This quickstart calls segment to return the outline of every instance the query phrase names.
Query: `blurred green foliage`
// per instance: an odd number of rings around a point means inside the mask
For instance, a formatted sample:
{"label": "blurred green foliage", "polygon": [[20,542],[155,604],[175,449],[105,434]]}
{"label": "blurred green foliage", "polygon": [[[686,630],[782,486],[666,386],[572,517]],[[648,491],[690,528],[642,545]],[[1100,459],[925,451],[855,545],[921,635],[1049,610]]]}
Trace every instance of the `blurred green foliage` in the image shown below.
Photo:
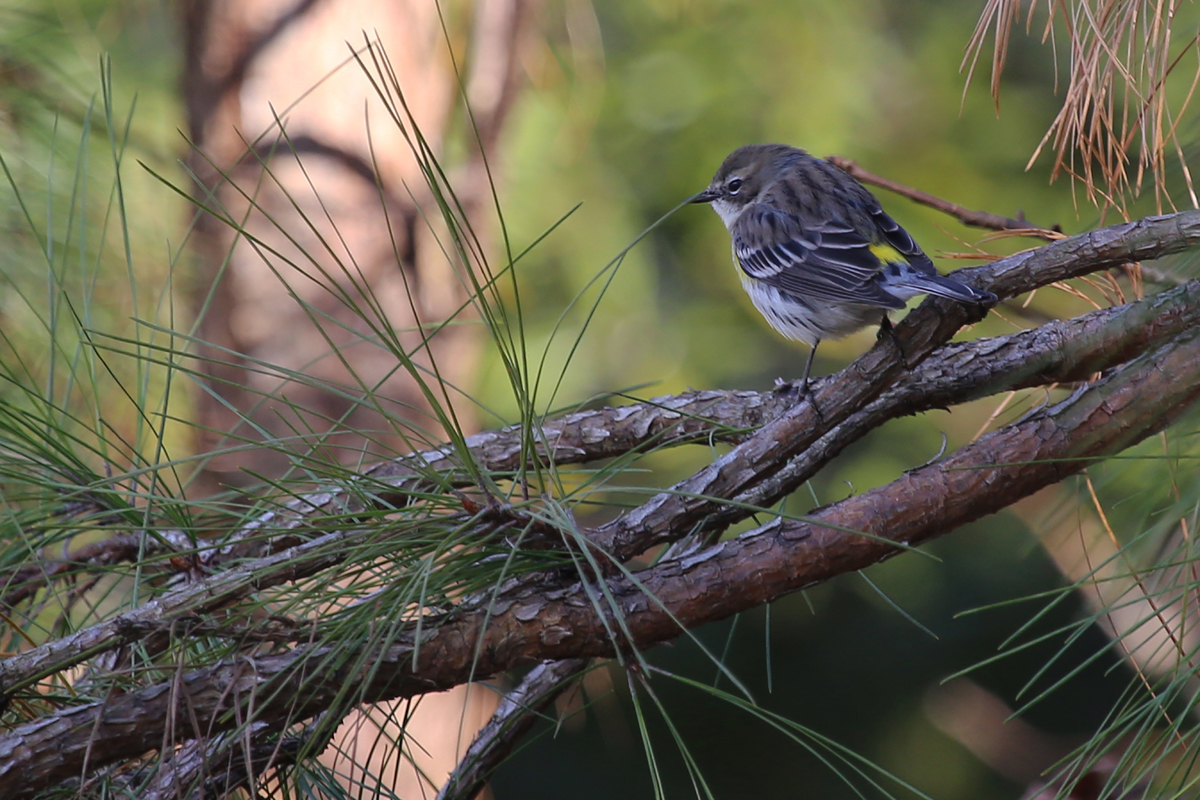
{"label": "blurred green foliage", "polygon": [[[0,398],[22,407],[41,406],[35,395],[45,393],[61,411],[78,417],[67,429],[96,453],[82,456],[97,470],[103,461],[119,464],[164,458],[156,435],[145,430],[144,409],[155,407],[166,390],[164,372],[145,363],[112,350],[127,350],[123,337],[161,345],[170,337],[150,332],[136,320],[186,332],[191,321],[175,310],[187,283],[175,284],[178,255],[187,234],[189,209],[184,199],[171,195],[140,163],[178,179],[182,104],[178,91],[178,35],[168,7],[160,3],[46,3],[6,3],[0,9],[0,150],[6,173],[0,196],[0,224],[4,241],[0,264],[0,356],[7,367]],[[166,426],[167,458],[186,449],[188,436],[182,426]],[[107,353],[97,360],[81,342],[95,334]],[[108,452],[108,433],[123,443]],[[105,93],[111,98],[112,119],[107,119]],[[186,414],[186,401],[175,408]]]}
{"label": "blurred green foliage", "polygon": [[[1049,187],[1044,172],[1024,173],[1023,164],[1055,111],[1049,58],[1037,89],[1015,86],[1001,118],[995,119],[985,86],[972,87],[959,114],[963,80],[956,67],[978,9],[958,3],[817,2],[691,2],[564,4],[561,25],[532,64],[534,83],[511,127],[504,199],[515,241],[530,241],[577,201],[584,206],[519,268],[524,281],[540,296],[570,299],[622,243],[705,184],[730,149],[754,141],[783,141],[822,155],[835,153],[856,159],[870,170],[975,207],[1079,228],[1065,185]],[[706,208],[685,208],[669,220],[625,264],[588,336],[585,369],[573,369],[566,397],[581,397],[626,383],[652,381],[665,393],[691,385],[767,385],[775,376],[794,377],[804,355],[803,346],[784,342],[760,322],[739,288],[724,228]],[[931,253],[968,250],[983,234],[903,199],[883,196],[884,203]],[[826,371],[845,362],[871,341],[869,332],[824,350]],[[992,247],[1003,252],[1021,244],[1006,241]]]}
{"label": "blurred green foliage", "polygon": [[[998,118],[983,79],[964,93],[958,66],[980,5],[941,0],[566,0],[544,7],[545,34],[524,57],[529,82],[507,131],[500,171],[505,218],[517,252],[581,202],[566,222],[517,265],[532,353],[548,347],[551,364],[561,370],[591,304],[568,311],[566,331],[551,337],[562,313],[620,248],[706,182],[730,149],[753,141],[778,141],[851,158],[877,173],[964,205],[1080,232],[1097,221],[1090,207],[1078,207],[1066,182],[1051,185],[1044,161],[1027,172],[1024,165],[1055,114],[1053,54],[1022,34],[1014,39]],[[46,204],[29,212],[55,246],[89,254],[74,260],[27,236],[12,193],[0,190],[6,245],[1,260],[0,323],[13,340],[39,335],[27,311],[37,307],[47,263],[62,266],[60,280],[92,282],[91,325],[120,333],[133,317],[191,325],[168,315],[172,256],[185,238],[190,209],[140,169],[124,169],[127,226],[111,227],[112,142],[87,114],[100,81],[100,55],[112,53],[115,106],[128,110],[137,98],[126,153],[159,169],[186,152],[179,88],[180,38],[174,9],[164,2],[27,2],[0,9],[0,147],[17,183]],[[851,746],[938,798],[1002,798],[1020,791],[932,725],[923,702],[942,677],[986,659],[1029,614],[1018,606],[960,618],[961,611],[1061,586],[1063,580],[1016,515],[1002,514],[929,548],[941,561],[906,556],[869,571],[878,587],[939,638],[921,631],[856,575],[790,599],[764,611],[703,631],[704,642],[719,652],[731,638],[730,662],[761,702]],[[683,207],[624,259],[555,395],[555,372],[539,387],[541,408],[568,407],[629,386],[648,396],[694,387],[769,388],[776,377],[798,376],[806,351],[772,333],[743,295],[730,260],[727,232],[706,207]],[[601,693],[585,724],[537,740],[502,770],[494,785],[497,798],[653,796],[625,691],[617,679],[616,698]],[[721,797],[847,797],[849,790],[825,768],[734,710],[654,679]],[[892,424],[844,454],[790,509],[799,510],[877,485],[937,454],[944,430],[952,447],[972,438],[996,406],[995,400]],[[1031,722],[1066,741],[1090,732],[1129,677],[1108,658],[1031,712]],[[1037,243],[1030,240],[981,241],[984,234],[901,198],[879,193],[884,205],[947,271],[963,262],[938,256],[974,250],[1003,254]],[[966,335],[999,334],[1036,319],[1087,310],[1086,302],[1045,289],[1026,311],[1009,304]],[[1010,703],[1045,656],[1044,648],[981,671],[980,681]],[[497,359],[486,360],[476,389],[484,405],[500,412],[482,426],[508,421],[516,409]],[[822,347],[818,374],[839,368],[871,344],[870,331]],[[711,455],[700,448],[656,457],[661,485],[688,472]],[[654,652],[654,663],[688,674],[712,671],[689,645]],[[55,176],[55,157],[73,165],[85,130],[95,131],[83,151],[91,166],[79,184]],[[670,794],[691,791],[681,765],[666,759]],[[1079,616],[1074,600],[1057,609],[1047,627]],[[1012,403],[994,425],[1021,415],[1036,398]],[[65,264],[93,263],[93,272],[68,274]],[[1079,647],[1098,647],[1103,638],[1094,630]],[[1156,481],[1129,469],[1131,486]],[[656,727],[661,752],[672,747],[663,728]]]}
{"label": "blurred green foliage", "polygon": [[[973,3],[870,0],[659,0],[552,5],[548,37],[528,65],[532,82],[510,129],[503,200],[514,241],[531,241],[578,201],[584,205],[518,267],[526,295],[551,301],[530,308],[532,338],[544,341],[560,312],[619,247],[706,183],[727,152],[744,143],[773,140],[853,159],[872,171],[963,205],[1079,233],[1100,220],[1063,179],[1051,185],[1048,156],[1026,171],[1026,163],[1057,112],[1054,53],[1030,37],[1014,36],[998,116],[987,88],[986,63],[966,92],[958,66],[981,7]],[[769,637],[762,611],[706,631],[706,644],[719,651],[732,636],[731,662],[759,701],[867,754],[936,798],[1015,798],[1024,788],[995,773],[934,725],[925,707],[943,677],[986,659],[1037,607],[1035,603],[956,618],[957,613],[1061,586],[1063,579],[1019,518],[1007,512],[929,548],[945,561],[903,557],[868,571],[880,590],[939,638],[925,634],[855,575],[774,606]],[[624,386],[650,384],[642,393],[670,393],[689,387],[768,388],[776,377],[797,377],[806,352],[771,331],[743,295],[730,259],[728,234],[709,209],[685,206],[627,258],[591,324],[555,406]],[[719,797],[851,797],[851,791],[813,758],[730,708],[655,679]],[[615,677],[620,703],[601,699],[577,732],[531,746],[497,777],[497,797],[554,797],[567,785],[577,797],[653,796],[624,687]],[[883,483],[938,453],[943,430],[952,447],[973,438],[998,405],[993,398],[954,411],[894,422],[844,454],[788,506],[800,511]],[[1024,716],[1062,749],[1093,732],[1130,680],[1131,672],[1106,655]],[[969,263],[943,255],[978,251],[1003,255],[1037,243],[1033,240],[997,239],[903,198],[877,191],[884,205],[946,270]],[[1010,303],[966,335],[993,335],[1091,309],[1088,302],[1052,289],[1039,292],[1026,309]],[[1060,647],[1058,638],[979,671],[974,678],[1009,704],[1018,705],[1025,683]],[[836,370],[872,344],[873,331],[823,346],[818,371]],[[1037,684],[1048,686],[1085,655],[1106,647],[1104,635],[1092,629]],[[1108,472],[1107,497],[1127,497],[1154,472],[1120,464]],[[708,669],[693,648],[657,651],[655,663],[692,675]],[[700,450],[659,460],[662,484],[700,465],[709,455]],[[1071,599],[1041,621],[1046,631],[1078,619],[1082,609]],[[1128,531],[1140,530],[1162,492],[1128,508]],[[1068,485],[1046,497],[1047,506],[1087,502],[1079,486]],[[1016,418],[1041,398],[1025,396],[1001,412],[993,425]],[[669,788],[688,793],[682,761],[668,761]],[[569,342],[550,346],[561,360]],[[1148,197],[1135,207],[1153,213]]]}

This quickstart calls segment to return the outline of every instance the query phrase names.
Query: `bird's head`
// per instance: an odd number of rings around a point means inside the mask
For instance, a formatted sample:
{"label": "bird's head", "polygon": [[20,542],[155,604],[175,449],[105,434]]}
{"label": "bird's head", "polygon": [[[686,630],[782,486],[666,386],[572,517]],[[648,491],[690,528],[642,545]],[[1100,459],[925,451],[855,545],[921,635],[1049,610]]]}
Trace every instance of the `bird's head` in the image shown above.
{"label": "bird's head", "polygon": [[690,202],[710,204],[728,227],[732,225],[747,205],[755,201],[763,189],[774,181],[786,167],[804,153],[796,148],[780,144],[756,144],[741,147],[731,153],[723,162],[707,188],[693,197]]}

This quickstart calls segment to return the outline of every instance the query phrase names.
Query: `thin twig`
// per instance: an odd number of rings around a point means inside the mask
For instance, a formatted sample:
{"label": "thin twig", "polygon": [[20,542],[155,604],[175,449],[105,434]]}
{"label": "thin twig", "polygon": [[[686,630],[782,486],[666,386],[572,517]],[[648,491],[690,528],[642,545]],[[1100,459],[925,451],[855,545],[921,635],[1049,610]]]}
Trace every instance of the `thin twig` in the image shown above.
{"label": "thin twig", "polygon": [[1034,225],[1022,217],[1015,219],[986,212],[971,210],[923,191],[910,187],[868,171],[852,160],[838,155],[830,155],[825,159],[861,182],[883,188],[919,203],[951,215],[966,225],[998,231],[1011,231],[1022,235],[1049,240],[1062,239],[1062,229],[1058,224],[1048,229]]}
{"label": "thin twig", "polygon": [[106,539],[86,544],[66,558],[51,560],[37,560],[5,575],[0,574],[0,586],[3,590],[0,600],[0,609],[10,609],[33,596],[42,588],[54,581],[70,577],[80,572],[105,568],[117,563],[135,560],[142,548],[143,537],[127,534],[118,534]]}

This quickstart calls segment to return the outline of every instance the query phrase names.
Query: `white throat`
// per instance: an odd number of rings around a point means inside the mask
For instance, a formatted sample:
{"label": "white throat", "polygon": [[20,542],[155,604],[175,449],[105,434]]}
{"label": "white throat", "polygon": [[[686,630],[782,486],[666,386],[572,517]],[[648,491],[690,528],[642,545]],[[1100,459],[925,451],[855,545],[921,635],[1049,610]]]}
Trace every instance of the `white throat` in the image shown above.
{"label": "white throat", "polygon": [[727,229],[730,229],[747,207],[747,205],[736,205],[727,199],[720,198],[713,201],[711,205],[714,210],[719,216],[725,225]]}

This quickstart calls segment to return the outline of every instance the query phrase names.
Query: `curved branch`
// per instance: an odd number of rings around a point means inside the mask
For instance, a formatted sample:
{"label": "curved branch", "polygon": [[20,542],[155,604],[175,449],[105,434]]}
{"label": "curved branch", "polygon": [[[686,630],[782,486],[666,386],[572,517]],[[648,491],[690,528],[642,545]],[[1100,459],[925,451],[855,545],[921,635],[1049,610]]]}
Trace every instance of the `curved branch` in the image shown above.
{"label": "curved branch", "polygon": [[[129,747],[153,748],[167,719],[202,720],[222,728],[214,718],[224,703],[236,702],[254,692],[265,721],[302,718],[333,704],[338,696],[308,689],[332,680],[341,690],[346,676],[319,665],[320,647],[299,647],[287,655],[225,663],[184,677],[182,685],[199,714],[152,718],[178,695],[164,687],[152,687],[114,700],[101,711],[99,706],[81,706],[17,729],[0,740],[0,778],[32,760],[33,753],[58,753],[39,767],[43,779],[54,782],[59,769],[78,772],[84,758],[76,737],[97,732],[101,738],[90,741],[90,767],[99,767],[130,752]],[[989,348],[996,353],[1038,332],[945,348],[917,370],[907,374],[888,342],[874,348],[841,374],[819,382],[815,398],[821,405],[825,425],[819,425],[808,401],[791,408],[719,462],[715,473],[725,484],[710,483],[699,492],[717,495],[705,500],[715,512],[728,506],[728,499],[785,491],[787,481],[794,480],[801,462],[793,458],[819,439],[820,445],[808,459],[821,464],[820,449],[831,451],[857,428],[874,424],[862,413],[894,410],[907,382],[924,381],[923,391],[934,392],[940,384],[951,397],[1035,379],[1022,364],[1013,365],[1005,377],[974,370],[976,384],[964,387],[959,370],[949,370],[954,360],[969,356],[987,361]],[[485,617],[464,612],[420,642],[397,643],[395,654],[382,654],[381,658],[399,657],[391,683],[367,686],[363,699],[413,694],[454,683],[456,658],[482,644],[484,657],[472,666],[480,676],[532,658],[584,657],[605,654],[612,648],[601,619],[578,587],[539,595],[527,586],[518,586],[495,618],[486,631],[475,630]],[[134,641],[185,613],[221,608],[252,592],[334,566],[344,560],[348,549],[338,546],[355,536],[380,534],[376,531],[342,531],[307,541],[308,531],[289,539],[300,544],[267,558],[243,563],[228,571],[156,598],[141,608],[30,651],[0,661],[0,679],[6,688],[62,669],[104,651]],[[1135,260],[1183,250],[1200,238],[1200,212],[1185,213],[1120,225],[1059,242],[987,266],[958,271],[964,277],[981,281],[1004,297],[1054,281]],[[1153,339],[1117,322],[1122,314],[1150,313],[1158,302],[1182,298],[1195,287],[1184,287],[1185,292],[1062,324],[1064,331],[1095,323],[1108,332],[1090,344],[1082,337],[1079,350],[1052,346],[1059,359],[1051,358],[1037,375],[1077,375],[1082,364],[1094,368],[1114,363]],[[914,311],[896,330],[909,359],[924,360],[967,320],[972,310],[963,306],[934,300]],[[683,531],[695,508],[681,507],[676,514],[662,515],[662,525],[647,530],[624,522],[626,536],[614,540],[616,554],[637,552],[660,531]],[[454,458],[447,452],[439,451],[421,459],[424,470],[412,469],[413,458],[399,460],[402,475],[387,478],[402,497],[406,482],[420,481],[431,467],[454,469]],[[332,508],[343,509],[351,491],[339,490],[307,496],[285,524],[303,526],[308,515]],[[542,457],[562,457],[561,461],[584,460],[596,453],[614,454],[609,441],[597,448],[585,432],[574,454],[545,452]],[[637,644],[646,644],[664,637],[655,626],[630,628]],[[643,576],[648,581],[666,576],[673,565],[700,564],[692,557],[668,562]],[[1158,335],[1185,317],[1166,304],[1158,308],[1162,322]],[[247,532],[278,530],[286,515],[260,518]],[[666,422],[659,405],[660,434],[692,418],[683,416]],[[614,597],[625,597],[634,587],[621,587],[619,578],[614,584]],[[585,644],[579,645],[576,631],[588,629],[595,635]],[[715,399],[717,406],[730,401],[735,407],[744,398],[726,395]],[[680,589],[671,581],[691,582],[679,574],[657,589]],[[714,583],[732,596],[738,584],[728,581]],[[636,419],[641,409],[630,412],[614,409],[603,413],[626,414],[625,420]],[[1112,377],[1083,393],[1088,398],[1113,381]],[[704,616],[676,616],[688,625],[705,621]],[[315,671],[306,677],[290,670],[308,664]],[[442,653],[448,660],[424,662],[428,652]],[[39,741],[53,745],[53,750],[24,749]],[[267,537],[275,550],[290,537]],[[694,437],[707,423],[701,420],[685,435]],[[1184,383],[1166,397],[1191,390],[1192,383]],[[1149,430],[1143,419],[1130,422],[1130,428]],[[445,636],[469,645],[460,653]],[[900,386],[888,391],[888,385],[903,374]],[[733,613],[730,607],[720,606],[713,614]],[[150,740],[140,740],[142,728],[151,731]],[[562,434],[584,430],[567,424]],[[536,622],[536,636],[525,628],[529,622]],[[519,448],[509,450],[509,457],[521,458]],[[787,531],[787,524],[778,523],[780,536]],[[944,368],[941,378],[934,374],[939,363]],[[961,452],[977,452],[979,442]],[[665,613],[654,625],[673,618]],[[1193,298],[1179,301],[1193,308]],[[718,550],[702,553],[706,561]],[[129,707],[135,699],[145,707]],[[667,502],[680,495],[666,493]],[[703,470],[698,479],[712,476]],[[1116,375],[1130,374],[1127,367]]]}
{"label": "curved branch", "polygon": [[[794,396],[784,392],[702,390],[623,405],[574,412],[546,421],[535,431],[536,457],[542,464],[571,465],[622,456],[639,450],[713,440],[738,441],[794,404]],[[312,517],[327,514],[349,514],[388,504],[402,508],[417,485],[469,485],[460,455],[450,446],[403,456],[369,467],[351,486],[323,489],[288,501],[280,510],[266,512],[233,534],[219,546],[201,552],[201,562],[210,569],[235,559],[259,558],[306,541],[312,534],[304,530]],[[522,444],[528,436],[519,425],[468,436],[466,442],[471,458],[490,474],[518,471],[527,455]]]}
{"label": "curved branch", "polygon": [[774,474],[763,479],[696,523],[691,532],[706,532],[711,536],[749,515],[749,509],[768,507],[795,491],[848,446],[891,419],[974,400],[1001,391],[1086,379],[1095,373],[1125,362],[1133,355],[1174,338],[1200,324],[1200,282],[1192,282],[1177,289],[1128,305],[1102,310],[1067,321],[1058,321],[1010,336],[948,346],[862,410],[855,413],[813,443]]}
{"label": "curved branch", "polygon": [[[899,416],[964,401],[1005,389],[1081,380],[1112,365],[1121,363],[1152,344],[1163,342],[1200,323],[1200,282],[1193,282],[1180,289],[1117,308],[1104,309],[1070,321],[1055,321],[1040,328],[990,340],[946,346],[873,404],[833,429],[770,479],[734,499],[725,509],[740,517],[745,506],[764,507],[795,490],[848,445],[887,420]],[[473,797],[518,738],[536,719],[537,710],[523,709],[507,698],[476,738],[438,797]],[[584,669],[588,660],[571,659],[544,664],[544,670],[529,674],[512,694],[522,696],[564,685],[568,678]],[[711,541],[713,534],[727,527],[729,520],[715,514],[705,519],[703,529],[690,531],[694,541]]]}
{"label": "curved branch", "polygon": [[[827,433],[802,426],[812,413],[807,403],[794,408],[711,465],[623,517],[592,532],[591,539],[603,551],[622,562],[653,545],[672,541],[691,531],[716,532],[787,495],[852,442],[892,418],[965,401],[1010,388],[1079,379],[1126,361],[1131,355],[1168,340],[1200,323],[1200,281],[1149,298],[1011,335],[946,346],[882,396],[857,411],[839,405],[836,416],[845,418]],[[382,535],[376,527],[332,532],[307,541],[298,535],[275,537],[289,546],[169,592],[137,608],[0,661],[0,687],[9,690],[169,627],[173,619],[223,608],[251,593],[310,576],[344,562],[357,539]],[[728,431],[743,403],[751,419],[780,399],[778,393],[697,393],[688,397],[721,395],[720,412]],[[665,418],[637,408],[627,418],[642,422]],[[730,482],[702,484],[713,475],[734,477]],[[655,405],[659,410],[677,408],[668,398]]]}
{"label": "curved branch", "polygon": [[[543,463],[574,464],[614,457],[654,444],[676,444],[724,435],[737,442],[737,431],[764,423],[792,408],[792,423],[781,430],[796,453],[812,442],[827,424],[834,425],[875,398],[905,367],[885,341],[838,374],[813,383],[822,414],[819,419],[807,405],[777,393],[699,392],[612,408],[580,412],[547,422],[532,437],[537,443],[536,457]],[[1059,241],[982,266],[957,270],[954,274],[967,282],[985,286],[1004,299],[1062,280],[1183,251],[1200,243],[1200,211],[1186,211],[1103,228]],[[461,471],[463,455],[448,447],[401,457],[370,468],[356,486],[323,490],[292,500],[282,510],[269,512],[234,534],[219,547],[200,554],[204,566],[211,568],[231,558],[256,558],[299,543],[304,537],[287,533],[305,527],[307,518],[329,512],[353,513],[365,488],[378,503],[404,504],[404,492],[423,476],[438,483],[437,474]],[[931,297],[895,328],[909,363],[920,362],[970,320],[976,310],[958,303]],[[468,438],[468,456],[490,471],[515,471],[522,467],[524,432],[517,426]],[[634,516],[663,501],[661,496],[649,500]],[[640,547],[635,542],[621,552]]]}
{"label": "curved branch", "polygon": [[[999,391],[1050,381],[1082,378],[1092,371],[1116,365],[1157,339],[1144,337],[1160,334],[1165,340],[1195,324],[1200,287],[1192,283],[1155,297],[1016,334],[946,347],[930,360],[899,378],[896,386],[881,397],[880,375],[888,373],[887,358],[893,348],[883,341],[840,374],[816,381],[812,393],[822,412],[818,415],[810,402],[798,404],[713,463],[596,531],[592,539],[600,550],[619,562],[699,528],[718,531],[785,497],[849,444],[889,419],[976,398]],[[944,316],[968,313],[963,305],[939,300],[951,307]],[[936,314],[928,301],[910,316]],[[906,319],[896,332],[913,331]],[[951,336],[954,328],[945,326],[944,333]],[[1148,322],[1161,314],[1158,324]]]}
{"label": "curved branch", "polygon": [[[421,633],[408,633],[384,646],[311,645],[281,655],[234,659],[102,702],[79,707],[20,726],[0,738],[0,782],[17,787],[10,797],[19,800],[79,773],[85,762],[93,769],[156,748],[167,734],[182,739],[229,730],[237,723],[231,707],[252,703],[256,720],[276,725],[309,717],[343,702],[346,683],[361,685],[357,703],[419,695],[539,660],[612,655],[614,644],[608,635],[615,609],[632,639],[626,646],[646,647],[678,636],[684,629],[728,616],[902,552],[896,545],[917,545],[1003,507],[1084,468],[1092,459],[1109,456],[1162,429],[1200,396],[1200,343],[1194,333],[1139,358],[1059,403],[982,438],[946,459],[911,471],[887,485],[822,509],[803,521],[779,520],[696,554],[662,563],[636,576],[611,578],[607,592],[616,605],[598,614],[588,588],[579,583],[549,592],[524,591],[456,614],[452,620]],[[180,703],[188,713],[170,713]]]}

